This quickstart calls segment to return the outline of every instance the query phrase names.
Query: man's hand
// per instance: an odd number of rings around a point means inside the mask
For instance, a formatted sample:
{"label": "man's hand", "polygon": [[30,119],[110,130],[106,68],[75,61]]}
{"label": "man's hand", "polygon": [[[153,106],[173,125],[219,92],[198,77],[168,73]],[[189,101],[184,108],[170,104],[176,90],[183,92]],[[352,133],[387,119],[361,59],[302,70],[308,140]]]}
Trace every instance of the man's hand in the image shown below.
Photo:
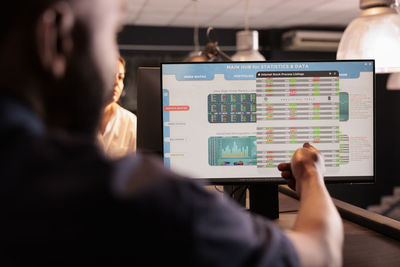
{"label": "man's hand", "polygon": [[291,230],[287,232],[289,237],[293,243],[300,257],[302,266],[342,266],[343,227],[341,219],[333,203],[325,186],[323,178],[325,171],[324,159],[319,151],[308,143],[305,143],[302,148],[295,151],[290,163],[282,163],[277,167],[281,172],[282,177],[287,180],[288,185],[297,192],[300,198],[300,206],[295,224]]}
{"label": "man's hand", "polygon": [[288,186],[292,189],[296,191],[299,196],[301,195],[301,185],[303,181],[316,176],[322,179],[324,175],[325,171],[324,159],[319,151],[308,143],[305,143],[302,148],[296,150],[292,158],[290,163],[282,163],[278,165],[278,169],[281,171],[281,175],[287,182]]}

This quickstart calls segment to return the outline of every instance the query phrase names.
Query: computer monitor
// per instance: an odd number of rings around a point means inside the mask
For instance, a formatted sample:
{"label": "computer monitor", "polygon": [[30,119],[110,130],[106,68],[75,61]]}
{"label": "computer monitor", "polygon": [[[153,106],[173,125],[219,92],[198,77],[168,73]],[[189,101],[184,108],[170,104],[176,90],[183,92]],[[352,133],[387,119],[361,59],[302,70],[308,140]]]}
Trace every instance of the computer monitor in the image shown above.
{"label": "computer monitor", "polygon": [[137,150],[143,153],[150,153],[155,154],[161,157],[163,149],[161,122],[162,121],[160,108],[161,104],[160,67],[138,67],[137,78],[138,83],[137,88]]}
{"label": "computer monitor", "polygon": [[163,156],[165,164],[173,170],[195,179],[206,180],[214,184],[268,183],[284,183],[276,166],[282,162],[289,162],[295,150],[308,142],[320,150],[324,157],[327,171],[325,179],[329,182],[373,182],[375,178],[375,114],[374,110],[375,81],[374,60],[352,60],[348,61],[304,61],[203,63],[163,63],[161,67],[162,89]]}

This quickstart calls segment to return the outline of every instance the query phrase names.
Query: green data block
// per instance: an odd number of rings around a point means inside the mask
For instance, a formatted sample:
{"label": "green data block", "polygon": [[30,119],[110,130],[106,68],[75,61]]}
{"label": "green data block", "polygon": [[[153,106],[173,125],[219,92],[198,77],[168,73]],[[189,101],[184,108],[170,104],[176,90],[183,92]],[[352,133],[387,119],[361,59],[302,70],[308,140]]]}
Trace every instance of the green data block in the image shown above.
{"label": "green data block", "polygon": [[[250,122],[254,123],[257,120],[250,120],[251,116],[256,114],[257,110],[256,101],[251,101],[256,99],[256,94],[208,94],[208,121],[211,123],[246,123]],[[243,116],[248,118],[245,120],[241,119]],[[214,115],[217,115],[217,119],[215,119]]]}

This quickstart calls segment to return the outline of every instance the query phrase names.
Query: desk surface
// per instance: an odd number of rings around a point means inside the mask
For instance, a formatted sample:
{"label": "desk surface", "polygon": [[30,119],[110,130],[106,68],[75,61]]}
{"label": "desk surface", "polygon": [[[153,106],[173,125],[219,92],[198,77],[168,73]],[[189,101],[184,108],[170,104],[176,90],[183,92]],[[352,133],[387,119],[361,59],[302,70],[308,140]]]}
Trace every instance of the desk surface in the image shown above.
{"label": "desk surface", "polygon": [[[383,266],[387,267],[392,266],[400,266],[400,242],[380,234],[347,220],[343,220],[345,235],[343,257],[343,266],[357,266],[370,267]],[[294,224],[299,206],[299,201],[291,197],[281,193],[279,193],[279,204],[280,218],[276,220],[276,223],[285,229],[291,228]]]}

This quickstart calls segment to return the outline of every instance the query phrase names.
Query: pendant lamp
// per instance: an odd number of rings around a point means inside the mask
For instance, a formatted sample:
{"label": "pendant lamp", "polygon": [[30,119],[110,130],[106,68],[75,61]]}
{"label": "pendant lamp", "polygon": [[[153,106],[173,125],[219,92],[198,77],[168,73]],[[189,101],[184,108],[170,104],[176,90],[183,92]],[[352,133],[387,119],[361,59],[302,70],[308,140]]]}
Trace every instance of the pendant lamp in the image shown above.
{"label": "pendant lamp", "polygon": [[393,6],[394,0],[360,0],[361,13],[347,26],[340,42],[337,53],[337,59],[375,59],[375,69],[377,73],[385,73],[400,72],[400,16]]}

